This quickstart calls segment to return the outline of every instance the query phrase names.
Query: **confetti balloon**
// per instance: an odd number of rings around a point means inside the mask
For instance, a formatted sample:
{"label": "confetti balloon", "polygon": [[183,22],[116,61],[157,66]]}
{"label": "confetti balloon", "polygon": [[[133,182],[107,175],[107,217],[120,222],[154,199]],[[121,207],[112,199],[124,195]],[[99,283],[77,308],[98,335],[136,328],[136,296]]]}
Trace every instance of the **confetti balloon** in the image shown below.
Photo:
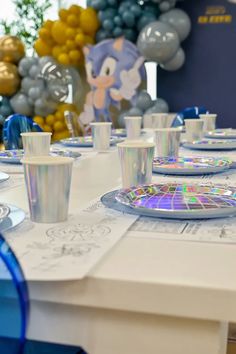
{"label": "confetti balloon", "polygon": [[138,38],[137,45],[140,52],[147,60],[155,61],[159,63],[165,62],[171,59],[176,53],[179,47],[180,42],[179,41],[179,37],[175,29],[168,24],[160,22],[161,21],[157,21],[151,23],[145,27],[140,33]]}

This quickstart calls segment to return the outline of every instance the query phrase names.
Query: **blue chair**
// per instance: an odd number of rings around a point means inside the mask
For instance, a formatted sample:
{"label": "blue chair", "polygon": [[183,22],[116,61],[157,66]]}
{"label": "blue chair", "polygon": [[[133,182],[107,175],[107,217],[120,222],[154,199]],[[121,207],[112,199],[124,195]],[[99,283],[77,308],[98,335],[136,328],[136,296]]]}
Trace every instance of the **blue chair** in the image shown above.
{"label": "blue chair", "polygon": [[29,314],[29,295],[27,285],[21,268],[11,248],[0,234],[0,354],[23,354],[26,340],[26,332]]}
{"label": "blue chair", "polygon": [[24,115],[17,114],[13,114],[6,119],[3,126],[3,141],[6,149],[9,150],[17,149],[21,149],[23,148],[21,136],[20,134],[24,132],[32,132],[30,131],[40,132],[42,131],[41,127],[34,122],[32,118],[24,116]]}
{"label": "blue chair", "polygon": [[199,115],[208,113],[207,109],[204,107],[200,107],[194,106],[196,107],[190,107],[186,108],[177,114],[172,124],[172,127],[176,127],[184,125],[184,119],[195,118],[199,118]]}

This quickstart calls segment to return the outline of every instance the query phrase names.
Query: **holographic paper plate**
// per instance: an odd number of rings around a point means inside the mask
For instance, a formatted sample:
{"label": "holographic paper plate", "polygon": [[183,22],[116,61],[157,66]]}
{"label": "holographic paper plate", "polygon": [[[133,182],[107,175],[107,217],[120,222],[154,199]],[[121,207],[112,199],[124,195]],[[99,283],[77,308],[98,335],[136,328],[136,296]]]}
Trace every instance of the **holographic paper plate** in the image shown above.
{"label": "holographic paper plate", "polygon": [[[127,136],[126,129],[116,129],[112,130],[112,136],[117,137],[123,137],[125,138]],[[145,131],[143,130],[141,130],[141,135],[145,134]]]}
{"label": "holographic paper plate", "polygon": [[205,139],[201,140],[192,142],[184,142],[182,145],[183,147],[195,150],[231,150],[236,149],[236,140],[210,140]]}
{"label": "holographic paper plate", "polygon": [[[0,162],[2,162],[12,164],[21,164],[21,162],[20,162],[24,155],[24,150],[6,150],[0,152]],[[54,156],[60,156],[76,158],[80,157],[81,155],[80,153],[72,151],[66,151],[58,149],[52,149],[51,151],[51,155]]]}
{"label": "holographic paper plate", "polygon": [[[87,136],[83,137],[79,137],[64,139],[59,142],[65,146],[74,147],[93,147],[93,141],[91,136]],[[123,140],[121,138],[115,137],[112,136],[110,140],[110,145],[114,145]]]}
{"label": "holographic paper plate", "polygon": [[164,157],[162,158],[154,158],[153,163],[153,172],[158,173],[164,174],[183,175],[196,175],[203,174],[216,173],[224,171],[228,169],[231,165],[230,161],[226,159],[217,158],[211,157],[180,157],[178,158]]}
{"label": "holographic paper plate", "polygon": [[229,128],[227,129],[217,129],[213,131],[208,132],[205,136],[208,138],[221,139],[236,139],[236,129]]}
{"label": "holographic paper plate", "polygon": [[[25,212],[21,209],[13,205],[8,205],[8,204],[4,206],[9,209],[9,213],[2,219],[0,221],[0,232],[3,232],[11,229],[15,227],[25,220]],[[0,216],[1,218],[1,213]]]}
{"label": "holographic paper plate", "polygon": [[115,198],[118,202],[126,207],[139,213],[139,215],[177,219],[197,219],[216,218],[236,215],[236,188],[232,187],[226,187],[223,185],[209,185],[203,184],[201,185],[193,184],[169,183],[167,184],[151,184],[118,191]]}

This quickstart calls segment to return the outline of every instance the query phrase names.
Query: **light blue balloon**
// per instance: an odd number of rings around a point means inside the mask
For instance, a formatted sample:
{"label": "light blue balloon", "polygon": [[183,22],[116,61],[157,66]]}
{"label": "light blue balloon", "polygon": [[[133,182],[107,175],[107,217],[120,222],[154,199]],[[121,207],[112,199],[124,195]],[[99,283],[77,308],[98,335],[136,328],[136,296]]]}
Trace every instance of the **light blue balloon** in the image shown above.
{"label": "light blue balloon", "polygon": [[173,58],[169,61],[160,65],[161,67],[162,68],[168,71],[175,71],[181,68],[183,65],[185,61],[185,54],[181,46]]}
{"label": "light blue balloon", "polygon": [[145,111],[150,108],[153,104],[151,97],[146,91],[141,91],[138,96],[137,99],[136,103],[136,107],[143,111]]}
{"label": "light blue balloon", "polygon": [[155,61],[158,63],[163,63],[171,59],[176,53],[179,48],[180,40],[179,42],[179,37],[177,33],[173,27],[168,24],[158,21],[156,21],[149,24],[143,28],[138,37],[137,46],[141,54],[148,60]]}
{"label": "light blue balloon", "polygon": [[113,19],[114,17],[117,13],[116,9],[110,8],[107,9],[103,11],[99,11],[98,16],[101,22],[102,22],[107,19]]}
{"label": "light blue balloon", "polygon": [[173,9],[163,14],[159,17],[159,21],[164,22],[170,24],[175,29],[178,34],[181,41],[185,40],[189,34],[191,30],[191,21],[187,13],[180,9]]}
{"label": "light blue balloon", "polygon": [[112,20],[111,19],[107,19],[103,21],[102,25],[105,30],[108,31],[112,30],[114,28],[114,24]]}
{"label": "light blue balloon", "polygon": [[2,105],[0,108],[0,114],[5,117],[6,117],[12,114],[13,113],[12,108],[8,105]]}
{"label": "light blue balloon", "polygon": [[130,28],[134,27],[135,23],[135,18],[133,14],[129,11],[125,11],[122,15],[122,18],[127,27],[131,27]]}

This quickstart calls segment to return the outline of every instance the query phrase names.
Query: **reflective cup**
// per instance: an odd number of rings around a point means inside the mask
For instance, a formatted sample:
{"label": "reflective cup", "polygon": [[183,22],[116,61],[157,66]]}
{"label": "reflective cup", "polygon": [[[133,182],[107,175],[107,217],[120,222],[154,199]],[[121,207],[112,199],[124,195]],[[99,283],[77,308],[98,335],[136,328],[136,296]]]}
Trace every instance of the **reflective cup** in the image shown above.
{"label": "reflective cup", "polygon": [[26,133],[21,133],[24,151],[24,156],[45,156],[50,154],[50,149],[51,137],[52,133],[48,132],[24,132]]}
{"label": "reflective cup", "polygon": [[63,157],[41,156],[43,157],[35,157],[23,158],[22,161],[24,168],[25,181],[27,190],[30,213],[31,220],[40,223],[53,223],[65,221],[68,217],[68,210],[70,189],[71,181],[73,158]]}
{"label": "reflective cup", "polygon": [[199,115],[203,122],[204,122],[203,127],[203,132],[206,133],[211,132],[209,131],[214,131],[216,128],[216,122],[217,114],[201,114]]}
{"label": "reflective cup", "polygon": [[127,139],[134,140],[139,138],[141,134],[141,129],[142,117],[140,116],[135,116],[131,117],[126,117],[124,118],[125,122],[127,137]]}
{"label": "reflective cup", "polygon": [[173,115],[169,115],[168,113],[153,113],[152,116],[152,127],[153,129],[160,128],[170,128],[172,124],[173,120]]}
{"label": "reflective cup", "polygon": [[110,122],[92,122],[94,123],[90,123],[90,125],[92,128],[93,144],[94,150],[99,151],[105,151],[109,149],[110,145],[111,131],[111,127],[112,123]]}
{"label": "reflective cup", "polygon": [[143,128],[148,128],[152,129],[153,126],[152,121],[152,114],[145,114],[143,117]]}
{"label": "reflective cup", "polygon": [[181,131],[179,128],[159,128],[161,129],[156,129],[154,130],[156,143],[156,149],[157,157],[178,157],[180,141]]}
{"label": "reflective cup", "polygon": [[155,144],[141,141],[125,141],[125,142],[117,144],[120,161],[122,176],[122,188],[128,188],[134,186],[151,183],[152,177],[152,165],[153,161]]}
{"label": "reflective cup", "polygon": [[203,127],[204,123],[203,119],[185,119],[184,122],[185,122],[186,132],[186,138],[188,142],[192,142],[194,141],[201,140],[203,136]]}

